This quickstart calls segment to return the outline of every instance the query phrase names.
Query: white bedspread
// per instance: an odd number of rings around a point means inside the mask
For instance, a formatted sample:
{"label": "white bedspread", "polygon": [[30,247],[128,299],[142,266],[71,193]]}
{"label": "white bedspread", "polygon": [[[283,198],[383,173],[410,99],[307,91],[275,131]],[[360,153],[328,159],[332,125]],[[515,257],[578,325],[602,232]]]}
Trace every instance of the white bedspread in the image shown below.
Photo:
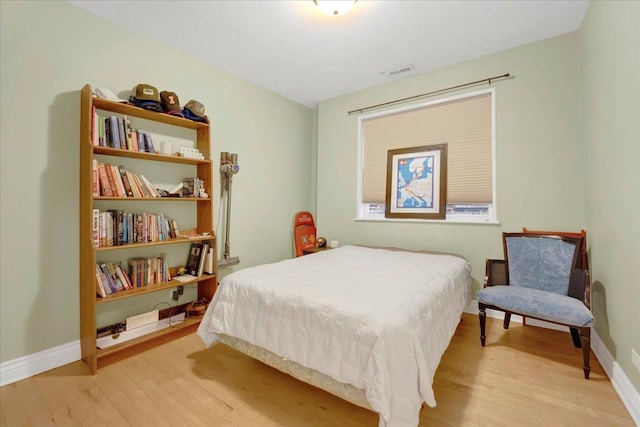
{"label": "white bedspread", "polygon": [[217,340],[217,333],[224,333],[244,340],[343,382],[364,390],[371,407],[380,414],[380,426],[393,427],[417,426],[422,401],[434,408],[436,403],[432,387],[435,371],[471,296],[471,265],[465,260],[457,256],[425,254],[345,245],[339,248],[280,262],[240,270],[224,278],[199,327],[198,333],[207,347]]}

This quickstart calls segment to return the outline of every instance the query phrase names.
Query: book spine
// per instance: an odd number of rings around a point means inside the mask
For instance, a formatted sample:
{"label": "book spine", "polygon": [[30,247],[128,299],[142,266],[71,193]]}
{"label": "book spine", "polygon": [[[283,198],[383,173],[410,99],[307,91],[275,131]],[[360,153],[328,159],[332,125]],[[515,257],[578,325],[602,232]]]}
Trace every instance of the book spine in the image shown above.
{"label": "book spine", "polygon": [[120,280],[117,274],[114,264],[109,262],[110,263],[106,263],[107,270],[114,284],[117,291],[120,291],[125,289],[123,284]]}
{"label": "book spine", "polygon": [[111,122],[109,118],[105,118],[104,120],[105,134],[105,146],[108,147],[112,148],[114,147],[113,142],[111,131]]}
{"label": "book spine", "polygon": [[100,268],[98,264],[96,264],[96,289],[97,295],[101,297],[105,297],[107,294],[105,290],[104,285],[102,281],[101,272]]}
{"label": "book spine", "polygon": [[147,132],[144,133],[146,146],[148,152],[150,153],[154,153],[156,152],[151,136],[148,132]]}
{"label": "book spine", "polygon": [[112,211],[107,211],[108,216],[107,214],[106,219],[107,217],[106,226],[106,235],[105,246],[113,246],[114,244],[114,223],[115,225],[114,212]]}
{"label": "book spine", "polygon": [[127,149],[130,150],[137,151],[137,149],[134,149],[133,145],[132,136],[132,131],[131,122],[126,115],[124,118],[124,124],[125,136],[127,143]]}
{"label": "book spine", "polygon": [[118,291],[117,287],[109,271],[109,269],[106,263],[102,263],[101,262],[100,267],[104,275],[104,278],[111,291],[110,293],[114,293]]}
{"label": "book spine", "polygon": [[205,263],[204,272],[208,274],[212,274],[214,273],[213,264],[214,266],[213,259],[213,248],[209,247],[208,251],[207,251]]}
{"label": "book spine", "polygon": [[152,197],[156,198],[160,197],[160,196],[153,187],[152,185],[144,175],[140,175],[140,180],[141,178],[142,182],[147,188]]}
{"label": "book spine", "polygon": [[100,213],[99,209],[93,209],[92,216],[92,235],[94,247],[98,247],[100,244]]}
{"label": "book spine", "polygon": [[134,197],[133,190],[128,178],[127,171],[122,165],[120,165],[117,167],[120,174],[121,180],[122,180],[125,191],[127,197]]}
{"label": "book spine", "polygon": [[114,230],[116,234],[116,241],[115,245],[119,246],[124,244],[124,227],[123,214],[123,210],[119,209],[116,212],[116,226]]}
{"label": "book spine", "polygon": [[209,248],[209,244],[207,243],[203,243],[202,249],[200,255],[198,269],[197,276],[199,277],[203,274],[204,270],[205,260],[206,262],[206,256]]}
{"label": "book spine", "polygon": [[110,175],[109,175],[113,182],[113,186],[117,197],[126,197],[126,191],[120,175],[120,173],[115,165],[107,164]]}
{"label": "book spine", "polygon": [[108,175],[106,165],[103,163],[98,163],[98,172],[99,180],[101,191],[102,196],[110,197],[114,196],[113,188],[111,182]]}
{"label": "book spine", "polygon": [[120,117],[117,118],[119,136],[120,146],[121,149],[128,149],[126,136],[125,129],[125,125],[124,118]]}
{"label": "book spine", "polygon": [[94,105],[92,105],[91,108],[91,117],[92,115],[91,124],[91,142],[93,146],[98,146],[99,142],[97,137],[98,131],[98,123],[99,119]]}
{"label": "book spine", "polygon": [[132,289],[133,287],[127,273],[125,272],[123,267],[121,263],[114,264],[114,268],[118,277],[123,284],[124,289]]}
{"label": "book spine", "polygon": [[100,196],[100,188],[98,172],[98,160],[94,158],[92,161],[92,189],[93,195],[94,197],[99,196]]}
{"label": "book spine", "polygon": [[98,117],[98,145],[103,147],[106,145],[105,142],[105,127],[104,122],[105,122],[104,118],[100,117]]}
{"label": "book spine", "polygon": [[117,148],[119,149],[121,148],[120,141],[120,135],[119,131],[118,118],[115,116],[110,116],[109,118],[109,122],[110,134],[113,148]]}
{"label": "book spine", "polygon": [[132,144],[131,149],[134,151],[141,151],[139,150],[138,137],[138,133],[135,129],[131,129],[131,136]]}
{"label": "book spine", "polygon": [[106,246],[107,244],[107,216],[110,215],[106,212],[101,212],[100,215],[100,242],[99,246]]}

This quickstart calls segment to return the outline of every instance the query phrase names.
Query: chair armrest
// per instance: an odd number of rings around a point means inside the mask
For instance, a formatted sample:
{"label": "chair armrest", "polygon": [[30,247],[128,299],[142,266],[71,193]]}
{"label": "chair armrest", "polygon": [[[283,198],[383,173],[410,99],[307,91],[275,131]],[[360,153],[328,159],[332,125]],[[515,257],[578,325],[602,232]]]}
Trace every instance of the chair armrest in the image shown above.
{"label": "chair armrest", "polygon": [[506,260],[486,259],[484,287],[492,286],[497,285],[508,285],[506,266]]}
{"label": "chair armrest", "polygon": [[590,309],[590,270],[576,269],[571,272],[569,282],[568,295],[581,301],[585,304],[586,307]]}

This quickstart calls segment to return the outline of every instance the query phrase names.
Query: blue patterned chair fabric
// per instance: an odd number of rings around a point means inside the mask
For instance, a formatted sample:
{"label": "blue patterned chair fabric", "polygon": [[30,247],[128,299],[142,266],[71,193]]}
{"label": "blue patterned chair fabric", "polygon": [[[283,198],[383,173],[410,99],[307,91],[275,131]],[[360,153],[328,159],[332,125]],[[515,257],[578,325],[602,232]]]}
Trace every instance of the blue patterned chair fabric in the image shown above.
{"label": "blue patterned chair fabric", "polygon": [[594,318],[590,310],[589,293],[589,271],[578,269],[578,261],[582,244],[582,238],[521,233],[502,233],[506,260],[487,260],[487,272],[484,288],[476,294],[480,310],[481,344],[485,345],[485,332],[486,308],[505,311],[504,328],[508,329],[511,313],[569,326],[575,346],[583,348],[584,367],[585,379],[589,376],[590,327],[594,325]]}

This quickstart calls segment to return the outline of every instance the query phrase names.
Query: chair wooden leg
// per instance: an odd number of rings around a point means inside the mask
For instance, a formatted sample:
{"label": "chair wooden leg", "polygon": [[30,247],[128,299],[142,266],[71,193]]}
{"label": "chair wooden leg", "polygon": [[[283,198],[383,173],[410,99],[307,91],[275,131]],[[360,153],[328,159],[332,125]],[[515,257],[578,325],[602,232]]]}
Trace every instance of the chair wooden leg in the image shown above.
{"label": "chair wooden leg", "polygon": [[581,348],[582,346],[580,337],[579,332],[577,328],[570,328],[571,336],[575,347],[577,348]]}
{"label": "chair wooden leg", "polygon": [[509,327],[511,317],[511,313],[509,312],[505,312],[504,320],[503,323],[503,327],[504,329],[508,329]]}
{"label": "chair wooden leg", "polygon": [[485,334],[486,324],[486,308],[481,306],[479,308],[480,334],[481,344],[484,348],[486,338]]}
{"label": "chair wooden leg", "polygon": [[587,328],[580,328],[580,337],[582,346],[583,354],[583,361],[584,367],[583,367],[585,379],[589,379],[590,369],[590,334],[591,330],[588,326]]}

